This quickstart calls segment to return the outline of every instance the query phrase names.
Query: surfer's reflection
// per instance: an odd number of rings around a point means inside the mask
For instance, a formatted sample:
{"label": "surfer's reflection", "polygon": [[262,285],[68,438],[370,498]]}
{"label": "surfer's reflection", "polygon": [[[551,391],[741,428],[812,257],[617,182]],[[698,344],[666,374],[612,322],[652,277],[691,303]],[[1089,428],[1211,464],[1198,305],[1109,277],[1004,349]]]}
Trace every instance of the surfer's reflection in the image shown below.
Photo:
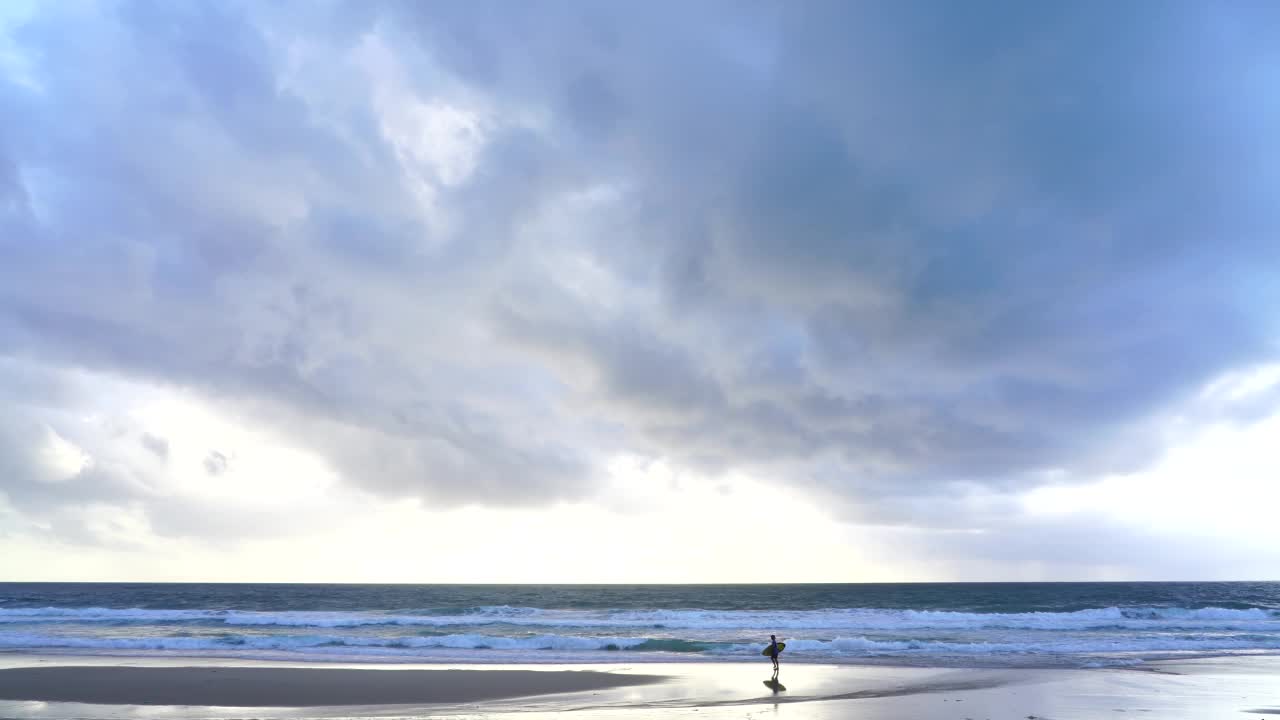
{"label": "surfer's reflection", "polygon": [[776,673],[770,680],[762,681],[765,686],[771,689],[774,694],[785,691],[788,689],[779,682]]}

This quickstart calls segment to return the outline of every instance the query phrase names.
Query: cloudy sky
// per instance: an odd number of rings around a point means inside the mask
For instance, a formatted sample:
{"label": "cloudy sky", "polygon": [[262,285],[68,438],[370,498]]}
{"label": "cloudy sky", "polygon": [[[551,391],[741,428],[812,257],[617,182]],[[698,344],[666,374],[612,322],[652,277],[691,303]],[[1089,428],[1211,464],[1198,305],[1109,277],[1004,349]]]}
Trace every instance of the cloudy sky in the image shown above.
{"label": "cloudy sky", "polygon": [[328,581],[778,581],[1274,578],[1280,559],[1273,512],[1280,499],[1280,79],[1279,8],[1264,2],[695,2],[190,2],[9,2],[0,12],[0,579]]}

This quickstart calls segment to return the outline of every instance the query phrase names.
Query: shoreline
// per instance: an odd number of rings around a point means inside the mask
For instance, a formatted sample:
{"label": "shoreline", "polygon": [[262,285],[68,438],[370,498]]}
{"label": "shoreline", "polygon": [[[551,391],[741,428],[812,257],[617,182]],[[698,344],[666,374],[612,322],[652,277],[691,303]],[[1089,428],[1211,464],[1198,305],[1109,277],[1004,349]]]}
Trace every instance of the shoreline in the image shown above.
{"label": "shoreline", "polygon": [[[592,659],[548,653],[545,659],[520,656],[483,656],[450,654],[401,656],[312,654],[298,651],[237,653],[233,651],[202,651],[96,650],[49,648],[0,648],[0,668],[26,666],[35,658],[41,663],[102,665],[106,664],[170,666],[184,664],[209,664],[274,667],[293,666],[340,668],[438,668],[442,666],[477,669],[511,667],[542,669],[571,666],[589,668],[703,665],[767,665],[769,658],[670,653],[637,654],[620,652]],[[1205,660],[1245,660],[1273,658],[1280,663],[1280,650],[1272,649],[1219,651],[1113,652],[1082,656],[1063,654],[925,655],[916,656],[870,655],[839,658],[784,653],[783,665],[931,669],[1038,670],[1117,669],[1142,670],[1168,663]]]}

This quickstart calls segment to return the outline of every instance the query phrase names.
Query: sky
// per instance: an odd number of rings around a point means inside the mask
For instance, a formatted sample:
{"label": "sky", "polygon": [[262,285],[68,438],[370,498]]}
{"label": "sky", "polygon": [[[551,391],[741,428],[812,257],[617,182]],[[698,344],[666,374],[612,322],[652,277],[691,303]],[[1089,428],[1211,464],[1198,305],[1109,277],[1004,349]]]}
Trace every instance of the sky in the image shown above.
{"label": "sky", "polygon": [[1280,579],[1273,510],[1280,501],[1280,139],[1279,8],[1267,2],[696,2],[191,2],[3,3],[0,17],[0,580],[340,582],[824,582],[994,580]]}

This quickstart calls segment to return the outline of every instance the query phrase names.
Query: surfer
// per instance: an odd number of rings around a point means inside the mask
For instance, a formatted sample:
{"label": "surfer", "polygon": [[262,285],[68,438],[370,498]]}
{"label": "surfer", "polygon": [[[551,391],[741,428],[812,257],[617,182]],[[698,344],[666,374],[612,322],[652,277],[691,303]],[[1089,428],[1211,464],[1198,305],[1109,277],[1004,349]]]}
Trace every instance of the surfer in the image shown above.
{"label": "surfer", "polygon": [[771,642],[767,649],[768,654],[771,658],[774,671],[776,676],[779,670],[779,655],[781,650],[775,635],[770,635]]}

